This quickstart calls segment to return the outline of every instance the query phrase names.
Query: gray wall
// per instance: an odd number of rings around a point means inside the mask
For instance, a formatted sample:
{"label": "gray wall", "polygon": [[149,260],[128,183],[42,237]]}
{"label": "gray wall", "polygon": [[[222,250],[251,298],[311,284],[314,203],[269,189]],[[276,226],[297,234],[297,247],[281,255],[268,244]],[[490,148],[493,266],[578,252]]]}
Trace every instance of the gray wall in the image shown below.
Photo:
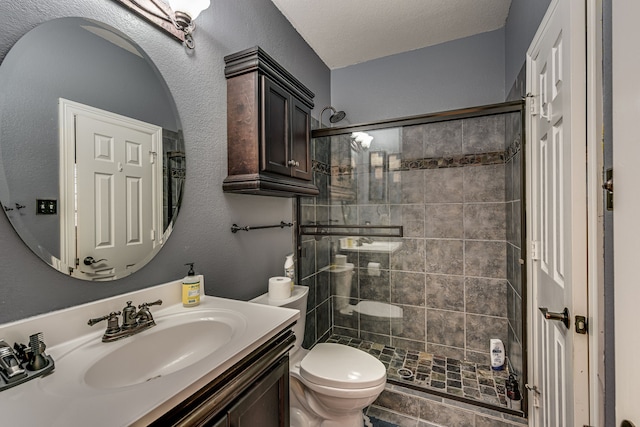
{"label": "gray wall", "polygon": [[333,106],[347,113],[347,119],[339,125],[346,123],[354,124],[455,109],[501,102],[505,100],[505,51],[504,28],[493,31],[421,49],[390,56],[331,71],[331,99]]}
{"label": "gray wall", "polygon": [[331,71],[331,100],[333,106],[347,112],[347,119],[339,124],[354,124],[500,102],[504,101],[526,59],[526,52],[551,0],[513,0],[505,26],[501,29],[429,47],[382,58]]}
{"label": "gray wall", "polygon": [[292,203],[290,199],[224,194],[220,186],[226,175],[226,86],[223,56],[256,45],[262,47],[316,94],[315,117],[330,98],[330,72],[271,2],[263,0],[217,0],[198,18],[194,52],[186,52],[183,46],[111,1],[100,2],[39,0],[22,2],[1,2],[0,24],[3,30],[0,40],[0,58],[4,58],[10,48],[26,32],[40,23],[57,17],[82,16],[100,20],[127,34],[143,48],[158,67],[174,97],[184,131],[188,169],[183,205],[172,235],[165,246],[152,262],[130,277],[113,282],[90,283],[69,278],[55,271],[39,259],[23,244],[6,219],[0,219],[0,322],[6,322],[135,290],[182,277],[186,272],[183,263],[194,261],[197,271],[206,275],[206,294],[246,299],[267,291],[267,277],[281,274],[285,254],[292,252],[292,229],[274,229],[235,234],[230,233],[230,224],[255,225],[292,220]]}
{"label": "gray wall", "polygon": [[505,28],[505,86],[507,93],[516,79],[521,68],[526,59],[526,52],[550,3],[550,0],[512,0],[510,9]]}

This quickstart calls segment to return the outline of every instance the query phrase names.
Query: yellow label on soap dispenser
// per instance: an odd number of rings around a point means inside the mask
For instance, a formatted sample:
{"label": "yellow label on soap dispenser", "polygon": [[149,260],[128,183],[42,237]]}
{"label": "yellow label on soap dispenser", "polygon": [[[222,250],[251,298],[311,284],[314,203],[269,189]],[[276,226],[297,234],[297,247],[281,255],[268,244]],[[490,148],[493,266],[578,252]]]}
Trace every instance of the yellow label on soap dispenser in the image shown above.
{"label": "yellow label on soap dispenser", "polygon": [[195,283],[183,283],[182,288],[182,302],[184,307],[189,307],[198,305],[200,302],[200,283],[199,281]]}

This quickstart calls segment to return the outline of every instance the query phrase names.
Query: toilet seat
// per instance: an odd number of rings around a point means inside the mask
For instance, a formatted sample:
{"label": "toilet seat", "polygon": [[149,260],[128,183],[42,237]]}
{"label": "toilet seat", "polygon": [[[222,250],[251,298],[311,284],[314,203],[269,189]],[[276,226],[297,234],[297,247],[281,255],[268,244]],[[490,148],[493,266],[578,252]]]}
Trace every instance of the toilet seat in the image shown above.
{"label": "toilet seat", "polygon": [[321,343],[312,348],[300,362],[300,376],[310,382],[326,387],[341,389],[364,389],[378,386],[386,381],[386,371],[384,365],[376,358],[360,350],[340,344],[330,343]]}

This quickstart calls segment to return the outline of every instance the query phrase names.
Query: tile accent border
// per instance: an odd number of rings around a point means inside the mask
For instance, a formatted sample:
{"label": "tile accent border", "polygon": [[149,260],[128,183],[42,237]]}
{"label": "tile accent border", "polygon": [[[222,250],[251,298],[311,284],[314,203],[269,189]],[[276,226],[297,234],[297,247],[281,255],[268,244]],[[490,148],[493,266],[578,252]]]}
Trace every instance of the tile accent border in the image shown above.
{"label": "tile accent border", "polygon": [[494,152],[475,154],[469,154],[457,156],[451,156],[435,158],[409,159],[402,159],[398,168],[389,169],[394,171],[398,170],[402,171],[449,168],[453,168],[474,165],[492,165],[505,163],[505,151]]}
{"label": "tile accent border", "polygon": [[520,135],[518,135],[518,136],[507,148],[505,152],[505,163],[511,160],[521,149],[521,142]]}
{"label": "tile accent border", "polygon": [[[401,159],[399,167],[388,169],[391,171],[401,171],[420,170],[450,168],[455,168],[473,165],[489,165],[504,164],[520,150],[520,141],[516,139],[506,151],[492,152],[486,153],[441,157],[414,159]],[[356,169],[349,165],[331,166],[316,160],[312,160],[312,171],[330,176],[341,175],[352,175]]]}

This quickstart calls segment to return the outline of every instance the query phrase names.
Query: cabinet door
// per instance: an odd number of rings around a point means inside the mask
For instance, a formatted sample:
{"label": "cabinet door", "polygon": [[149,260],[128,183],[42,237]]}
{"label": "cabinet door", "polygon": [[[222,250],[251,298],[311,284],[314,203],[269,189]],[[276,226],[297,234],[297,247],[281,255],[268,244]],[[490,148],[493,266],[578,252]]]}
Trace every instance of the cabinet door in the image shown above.
{"label": "cabinet door", "polygon": [[288,163],[291,159],[290,152],[290,132],[289,128],[290,102],[291,97],[287,91],[267,77],[262,75],[262,94],[263,98],[262,119],[263,126],[261,138],[262,145],[261,162],[261,170],[288,176],[291,174],[291,168]]}
{"label": "cabinet door", "polygon": [[297,178],[304,179],[310,181],[312,176],[310,157],[310,110],[302,103],[292,96],[291,107],[291,156],[295,163],[291,170],[291,175]]}
{"label": "cabinet door", "polygon": [[284,357],[246,393],[239,400],[228,412],[228,427],[289,427],[289,370],[288,357]]}

